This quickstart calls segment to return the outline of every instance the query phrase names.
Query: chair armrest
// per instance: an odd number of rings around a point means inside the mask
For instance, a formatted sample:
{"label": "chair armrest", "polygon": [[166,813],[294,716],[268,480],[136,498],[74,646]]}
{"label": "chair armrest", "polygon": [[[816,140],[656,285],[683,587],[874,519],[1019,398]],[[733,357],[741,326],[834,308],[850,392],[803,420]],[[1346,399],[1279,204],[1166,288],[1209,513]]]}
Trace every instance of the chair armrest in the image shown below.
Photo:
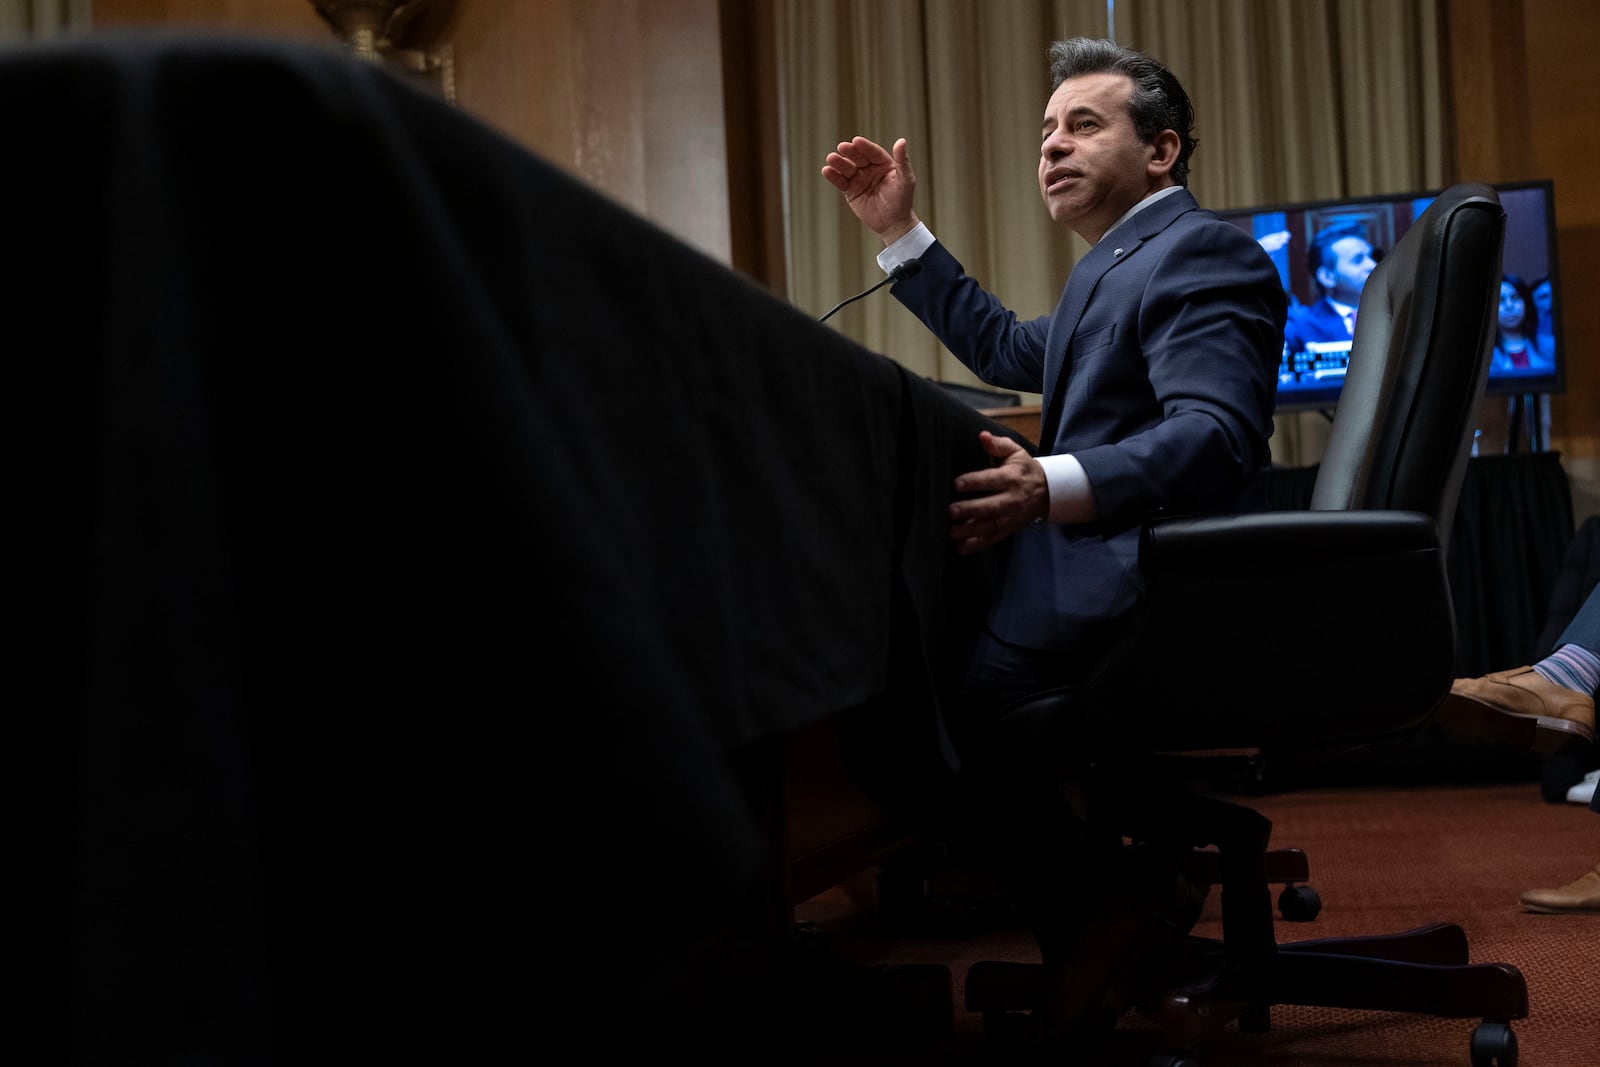
{"label": "chair armrest", "polygon": [[1102,747],[1156,745],[1167,750],[1332,743],[1404,732],[1423,722],[1454,676],[1455,626],[1444,557],[1433,518],[1423,513],[1386,511],[1289,511],[1167,520],[1145,528],[1141,558],[1147,587],[1126,636],[1075,697],[1073,732],[1078,743]]}
{"label": "chair armrest", "polygon": [[1146,526],[1142,539],[1141,562],[1147,576],[1169,569],[1188,570],[1244,564],[1254,568],[1270,565],[1294,567],[1330,556],[1362,557],[1438,550],[1437,527],[1431,516],[1418,512],[1384,511],[1294,511],[1172,519]]}

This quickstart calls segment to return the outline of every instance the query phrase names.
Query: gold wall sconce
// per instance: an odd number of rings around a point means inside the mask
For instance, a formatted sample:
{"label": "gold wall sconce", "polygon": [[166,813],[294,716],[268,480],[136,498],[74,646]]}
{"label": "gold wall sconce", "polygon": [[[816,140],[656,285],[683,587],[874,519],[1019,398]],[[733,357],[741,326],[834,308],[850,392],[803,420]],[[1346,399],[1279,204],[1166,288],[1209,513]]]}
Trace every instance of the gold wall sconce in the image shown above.
{"label": "gold wall sconce", "polygon": [[422,83],[453,104],[455,100],[453,49],[443,38],[455,13],[457,0],[309,0],[313,7],[356,57],[387,67]]}

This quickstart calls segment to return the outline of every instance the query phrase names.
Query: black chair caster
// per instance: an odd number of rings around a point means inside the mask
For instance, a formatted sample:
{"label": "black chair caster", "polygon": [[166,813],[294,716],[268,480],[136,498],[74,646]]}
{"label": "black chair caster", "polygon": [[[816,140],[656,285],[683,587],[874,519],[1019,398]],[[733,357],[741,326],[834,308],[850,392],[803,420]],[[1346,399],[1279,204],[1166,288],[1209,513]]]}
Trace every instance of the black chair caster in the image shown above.
{"label": "black chair caster", "polygon": [[1320,896],[1314,888],[1304,885],[1291,885],[1284,888],[1279,896],[1277,904],[1279,912],[1285,920],[1295,922],[1308,922],[1314,920],[1320,912],[1321,906]]}
{"label": "black chair caster", "polygon": [[1516,1036],[1508,1023],[1495,1020],[1486,1020],[1474,1029],[1471,1040],[1471,1067],[1516,1067],[1518,1060],[1518,1046]]}

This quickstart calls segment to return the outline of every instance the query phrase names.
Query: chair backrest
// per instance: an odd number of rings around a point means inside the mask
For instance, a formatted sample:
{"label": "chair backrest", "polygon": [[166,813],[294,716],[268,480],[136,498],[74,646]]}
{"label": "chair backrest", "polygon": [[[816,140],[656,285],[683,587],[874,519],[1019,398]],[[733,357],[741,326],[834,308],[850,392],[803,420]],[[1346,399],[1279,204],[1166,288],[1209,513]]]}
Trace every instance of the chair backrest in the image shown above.
{"label": "chair backrest", "polygon": [[1485,184],[1463,183],[1442,191],[1373,270],[1363,290],[1348,371],[1310,503],[1311,510],[1369,509],[1415,511],[1433,515],[1446,550],[1471,440],[1471,424],[1482,401],[1495,332],[1506,214],[1495,191]]}

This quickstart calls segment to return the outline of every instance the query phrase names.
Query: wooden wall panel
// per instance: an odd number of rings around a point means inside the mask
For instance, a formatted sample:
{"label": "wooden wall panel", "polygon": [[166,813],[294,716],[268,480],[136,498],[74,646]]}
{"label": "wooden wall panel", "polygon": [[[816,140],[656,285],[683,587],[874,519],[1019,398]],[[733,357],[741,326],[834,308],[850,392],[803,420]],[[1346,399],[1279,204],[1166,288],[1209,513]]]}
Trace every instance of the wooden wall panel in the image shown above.
{"label": "wooden wall panel", "polygon": [[1550,177],[1555,181],[1563,307],[1562,316],[1568,359],[1568,391],[1551,399],[1552,445],[1573,459],[1600,457],[1600,303],[1590,298],[1600,287],[1600,142],[1591,134],[1600,124],[1600,65],[1595,62],[1594,45],[1600,38],[1600,6],[1592,0],[1528,0],[1524,5],[1528,109],[1521,118],[1533,142],[1528,177]]}
{"label": "wooden wall panel", "polygon": [[93,0],[92,19],[96,28],[120,28],[145,25],[181,25],[210,26],[241,33],[261,33],[328,40],[330,31],[307,0]]}
{"label": "wooden wall panel", "polygon": [[1600,456],[1600,303],[1586,299],[1600,281],[1600,143],[1584,133],[1600,123],[1600,66],[1592,58],[1593,41],[1600,40],[1600,7],[1591,0],[1448,0],[1446,13],[1457,175],[1460,180],[1507,181],[1549,177],[1555,183],[1559,263],[1564,301],[1562,312],[1568,367],[1567,392],[1551,397],[1551,447],[1576,460]]}
{"label": "wooden wall panel", "polygon": [[[731,245],[718,0],[460,0],[446,35],[454,54],[457,105],[720,261],[730,263]],[[331,31],[307,0],[95,0],[94,23],[101,29],[143,24],[187,24],[331,40]]]}
{"label": "wooden wall panel", "polygon": [[476,0],[459,11],[453,36],[457,57],[457,93],[462,106],[528,147],[726,264],[731,259],[719,20],[716,0]]}
{"label": "wooden wall panel", "polygon": [[782,104],[778,66],[776,15],[769,0],[720,0],[729,192],[733,265],[781,298],[787,299],[786,213],[783,198],[785,171]]}

